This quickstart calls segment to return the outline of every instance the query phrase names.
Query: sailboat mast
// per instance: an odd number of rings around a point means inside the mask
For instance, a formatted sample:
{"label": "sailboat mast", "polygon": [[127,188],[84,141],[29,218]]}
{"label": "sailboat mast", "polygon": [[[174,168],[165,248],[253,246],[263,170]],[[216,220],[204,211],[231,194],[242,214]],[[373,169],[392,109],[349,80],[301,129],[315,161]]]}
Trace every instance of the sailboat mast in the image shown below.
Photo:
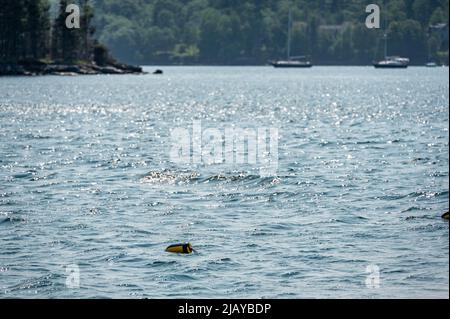
{"label": "sailboat mast", "polygon": [[288,26],[288,32],[287,49],[287,58],[289,62],[291,59],[291,39],[292,21],[292,11],[290,7],[289,11]]}
{"label": "sailboat mast", "polygon": [[388,31],[387,18],[387,14],[386,1],[384,1],[383,4],[384,23],[384,59],[386,60],[388,56]]}

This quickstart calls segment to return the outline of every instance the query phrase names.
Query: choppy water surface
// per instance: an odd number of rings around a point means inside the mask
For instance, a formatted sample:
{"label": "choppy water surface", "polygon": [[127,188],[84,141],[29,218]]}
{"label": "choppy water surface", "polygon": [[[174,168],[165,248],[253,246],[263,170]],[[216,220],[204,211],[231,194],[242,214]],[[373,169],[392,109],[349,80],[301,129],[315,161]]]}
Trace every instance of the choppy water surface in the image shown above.
{"label": "choppy water surface", "polygon": [[[252,68],[224,67],[167,67],[163,76],[113,76],[0,78],[0,297],[105,298],[177,297],[328,298],[432,297],[449,298],[449,224],[439,216],[448,209],[449,121],[449,91],[448,69],[377,70],[370,68],[318,67],[309,70],[278,70],[267,67]],[[243,165],[232,167],[202,164],[181,167],[170,162],[170,130],[177,127],[190,128],[193,120],[201,120],[204,127],[223,129],[232,126],[244,128],[276,127],[280,130],[278,177],[260,177],[257,165]],[[174,255],[163,252],[166,245],[190,240],[199,253],[191,255]],[[73,264],[80,268],[80,289],[66,287],[66,266]],[[369,264],[380,268],[380,288],[370,290],[365,283]]]}

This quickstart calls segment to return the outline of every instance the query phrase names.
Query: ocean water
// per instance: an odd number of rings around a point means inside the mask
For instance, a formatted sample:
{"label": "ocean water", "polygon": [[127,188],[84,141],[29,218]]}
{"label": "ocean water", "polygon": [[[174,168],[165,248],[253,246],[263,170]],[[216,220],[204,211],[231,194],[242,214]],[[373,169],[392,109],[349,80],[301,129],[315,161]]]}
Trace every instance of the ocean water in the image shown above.
{"label": "ocean water", "polygon": [[[164,76],[147,75],[137,76],[18,77],[0,78],[0,298],[401,298],[449,298],[449,223],[439,218],[448,208],[449,192],[449,68],[410,68],[406,70],[376,70],[370,67],[316,67],[309,70],[279,70],[268,67],[166,67]],[[201,121],[202,127],[223,131],[228,127],[257,129],[265,126],[279,129],[277,176],[261,176],[259,163],[228,165],[201,163],[181,165],[172,162],[170,155],[173,144],[171,130],[177,128],[191,129],[194,121]],[[188,255],[175,255],[163,251],[168,244],[190,241],[198,253]]]}

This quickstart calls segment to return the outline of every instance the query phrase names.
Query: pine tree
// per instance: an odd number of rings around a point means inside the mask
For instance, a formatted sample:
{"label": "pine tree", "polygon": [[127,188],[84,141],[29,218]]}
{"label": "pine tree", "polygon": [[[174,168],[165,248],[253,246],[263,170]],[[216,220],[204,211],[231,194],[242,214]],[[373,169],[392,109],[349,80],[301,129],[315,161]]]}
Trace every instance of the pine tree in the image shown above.
{"label": "pine tree", "polygon": [[24,0],[4,0],[0,7],[0,57],[2,61],[9,63],[17,63],[24,55],[25,48],[24,45],[24,40],[26,24],[26,20]]}
{"label": "pine tree", "polygon": [[50,23],[49,12],[50,6],[48,0],[25,0],[26,8],[26,52],[25,57],[30,57],[34,59],[40,59],[46,57],[48,53],[48,48]]}
{"label": "pine tree", "polygon": [[[0,0],[0,64],[20,64],[30,66],[42,64],[37,61],[52,59],[55,63],[75,64],[81,61],[90,62],[94,60],[94,47],[97,43],[93,41],[94,28],[92,22],[94,14],[92,5],[90,0],[59,0],[59,12],[52,22],[50,14],[50,0]],[[72,13],[65,11],[71,2],[80,6],[80,28],[69,28],[66,24],[67,17]]]}
{"label": "pine tree", "polygon": [[69,29],[66,25],[66,20],[69,14],[66,11],[66,9],[69,4],[68,0],[60,0],[59,5],[59,13],[53,25],[52,36],[52,59],[66,63],[73,63],[77,61],[80,57],[80,29],[73,28]]}
{"label": "pine tree", "polygon": [[81,26],[81,35],[80,33],[82,45],[81,54],[81,58],[88,61],[92,60],[92,43],[91,39],[95,30],[92,24],[92,20],[94,15],[92,6],[89,0],[82,0],[81,3],[82,7]]}

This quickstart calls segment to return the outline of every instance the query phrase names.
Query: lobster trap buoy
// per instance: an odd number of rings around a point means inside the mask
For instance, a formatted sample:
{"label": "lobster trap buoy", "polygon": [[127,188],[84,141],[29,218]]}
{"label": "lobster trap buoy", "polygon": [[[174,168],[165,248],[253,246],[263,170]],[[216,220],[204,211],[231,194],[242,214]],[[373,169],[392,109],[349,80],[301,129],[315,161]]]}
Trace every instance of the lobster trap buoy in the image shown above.
{"label": "lobster trap buoy", "polygon": [[168,246],[165,250],[166,252],[182,254],[190,254],[195,251],[190,243],[185,243],[183,244],[176,244]]}

